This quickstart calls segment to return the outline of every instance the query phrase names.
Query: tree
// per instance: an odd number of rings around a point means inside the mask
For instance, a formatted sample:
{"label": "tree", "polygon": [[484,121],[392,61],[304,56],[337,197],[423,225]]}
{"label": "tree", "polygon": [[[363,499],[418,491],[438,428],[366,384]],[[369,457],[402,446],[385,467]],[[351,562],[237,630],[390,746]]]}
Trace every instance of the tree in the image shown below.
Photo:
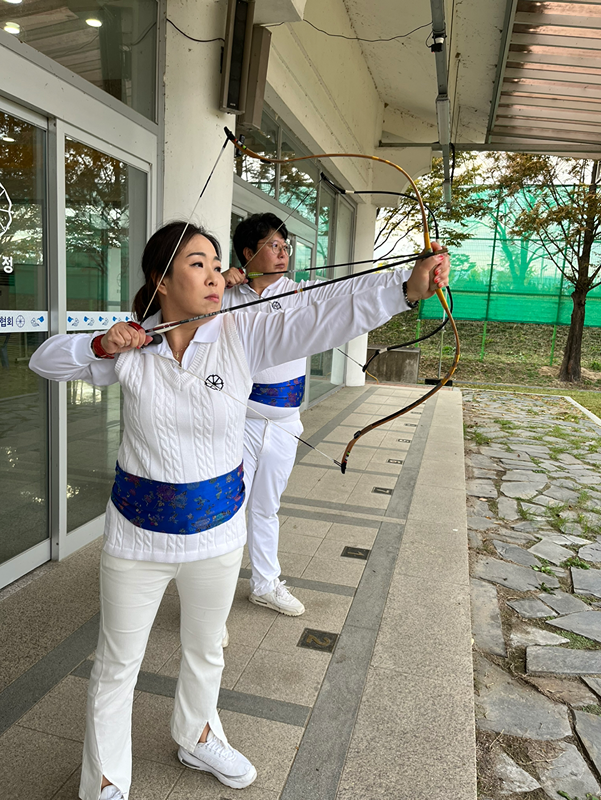
{"label": "tree", "polygon": [[513,286],[522,288],[526,284],[530,268],[533,263],[541,258],[542,248],[532,231],[526,232],[515,241],[512,231],[515,223],[516,216],[522,210],[502,191],[496,188],[489,191],[490,204],[488,213],[483,217],[483,222],[493,230],[498,246],[504,257],[509,269]]}
{"label": "tree", "polygon": [[601,284],[601,250],[596,244],[601,228],[600,162],[588,159],[566,159],[553,156],[505,153],[492,159],[496,181],[503,196],[512,200],[518,210],[510,227],[513,235],[530,239],[535,237],[549,259],[573,287],[572,297],[573,307],[568,337],[559,374],[560,381],[577,382],[581,377],[581,352],[587,294]]}
{"label": "tree", "polygon": [[[458,152],[456,158],[455,173],[453,181],[453,201],[450,209],[444,204],[442,195],[443,171],[442,159],[434,159],[431,173],[415,180],[424,201],[434,212],[439,225],[439,237],[450,247],[457,247],[472,236],[469,229],[473,220],[481,218],[489,209],[487,199],[472,188],[482,182],[483,161],[476,153]],[[419,206],[412,197],[410,187],[406,192],[411,197],[400,197],[398,208],[378,208],[378,229],[374,245],[377,254],[383,259],[395,253],[401,253],[407,245],[421,247],[423,226]],[[434,235],[433,219],[429,219],[430,233]]]}

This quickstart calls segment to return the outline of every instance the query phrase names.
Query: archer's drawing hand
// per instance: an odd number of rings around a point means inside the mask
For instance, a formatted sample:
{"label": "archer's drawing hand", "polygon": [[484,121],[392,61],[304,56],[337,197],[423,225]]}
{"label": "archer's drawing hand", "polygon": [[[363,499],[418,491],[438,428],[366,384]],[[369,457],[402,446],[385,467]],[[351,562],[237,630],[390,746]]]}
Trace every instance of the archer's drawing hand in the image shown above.
{"label": "archer's drawing hand", "polygon": [[101,340],[101,346],[107,354],[112,355],[125,352],[129,350],[139,348],[146,344],[152,342],[152,337],[147,335],[145,331],[136,329],[125,322],[119,322],[110,328]]}
{"label": "archer's drawing hand", "polygon": [[231,268],[222,273],[226,283],[226,288],[231,288],[237,285],[249,283],[244,272],[244,271],[238,268]]}
{"label": "archer's drawing hand", "polygon": [[439,242],[433,241],[432,246],[435,255],[417,261],[407,282],[407,298],[412,302],[432,297],[438,288],[442,289],[449,285],[450,261],[448,253],[437,253],[443,249]]}

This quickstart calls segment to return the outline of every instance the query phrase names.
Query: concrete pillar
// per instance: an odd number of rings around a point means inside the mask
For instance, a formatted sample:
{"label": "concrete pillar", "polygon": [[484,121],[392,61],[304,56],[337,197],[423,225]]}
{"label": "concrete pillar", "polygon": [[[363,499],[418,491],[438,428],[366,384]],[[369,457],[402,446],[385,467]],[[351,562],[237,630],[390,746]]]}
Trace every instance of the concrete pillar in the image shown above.
{"label": "concrete pillar", "polygon": [[[171,25],[167,23],[166,40],[165,98],[165,145],[163,222],[188,219],[225,139],[224,126],[234,129],[235,121],[233,116],[219,111],[221,42],[199,43],[187,39]],[[230,143],[226,150],[193,219],[214,233],[222,245],[225,269],[228,261],[233,180],[233,147]],[[223,38],[227,6],[225,1],[193,3],[188,0],[167,0],[167,17],[190,36],[200,39]]]}
{"label": "concrete pillar", "polygon": [[[354,259],[359,261],[373,258],[376,223],[376,207],[370,203],[364,203],[357,206],[354,251]],[[366,360],[368,333],[349,342],[347,351],[348,355],[360,364],[364,364]],[[346,385],[351,386],[359,386],[365,384],[365,375],[359,366],[347,358]],[[364,268],[360,265],[354,268],[356,272]]]}

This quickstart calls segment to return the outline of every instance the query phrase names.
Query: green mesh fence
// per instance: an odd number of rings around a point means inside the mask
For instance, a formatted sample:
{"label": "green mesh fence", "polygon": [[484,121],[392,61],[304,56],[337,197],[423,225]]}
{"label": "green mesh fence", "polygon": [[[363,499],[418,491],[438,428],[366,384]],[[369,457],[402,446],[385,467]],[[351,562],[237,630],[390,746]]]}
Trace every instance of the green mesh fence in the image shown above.
{"label": "green mesh fence", "polygon": [[[573,306],[571,296],[574,286],[564,278],[537,239],[516,239],[505,234],[504,221],[510,220],[517,207],[509,208],[505,205],[499,209],[495,191],[489,191],[491,214],[481,220],[471,220],[468,229],[472,237],[452,252],[452,266],[451,285],[454,301],[454,318],[461,320],[512,322],[559,325],[569,325]],[[591,327],[601,327],[601,286],[587,294],[585,325]],[[442,313],[438,299],[434,297],[421,303],[419,319],[441,319]],[[597,247],[597,259],[601,257],[601,242]]]}

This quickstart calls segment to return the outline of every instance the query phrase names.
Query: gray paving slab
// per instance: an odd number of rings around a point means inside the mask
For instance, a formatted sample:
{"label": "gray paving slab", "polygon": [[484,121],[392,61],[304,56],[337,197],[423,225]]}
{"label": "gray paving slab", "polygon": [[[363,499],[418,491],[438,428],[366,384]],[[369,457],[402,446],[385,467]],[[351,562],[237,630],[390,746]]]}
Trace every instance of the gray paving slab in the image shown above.
{"label": "gray paving slab", "polygon": [[596,705],[597,700],[594,694],[580,681],[569,678],[559,678],[546,676],[536,677],[528,676],[527,680],[546,696],[553,700],[569,705],[573,708],[581,708],[592,705]]}
{"label": "gray paving slab", "polygon": [[510,642],[513,647],[526,647],[534,645],[559,645],[569,642],[569,639],[550,632],[537,627],[514,626],[510,635]]}
{"label": "gray paving slab", "polygon": [[527,545],[531,544],[537,541],[536,537],[530,534],[505,528],[495,528],[488,532],[487,537],[488,539],[492,536],[497,537],[512,544]]}
{"label": "gray paving slab", "polygon": [[564,547],[546,539],[542,540],[528,549],[530,552],[558,566],[567,559],[574,556],[574,552]]}
{"label": "gray paving slab", "polygon": [[492,558],[481,557],[476,562],[473,573],[475,577],[520,591],[534,591],[539,589],[542,583],[551,588],[559,588],[559,581],[554,577],[543,573],[539,573],[531,569]]}
{"label": "gray paving slab", "polygon": [[597,611],[587,608],[587,610],[569,614],[548,622],[553,626],[578,634],[601,643],[601,611]]}
{"label": "gray paving slab", "polygon": [[601,598],[601,570],[593,569],[586,570],[578,568],[572,567],[571,572],[574,593],[586,596]]}
{"label": "gray paving slab", "polygon": [[577,493],[559,486],[552,486],[550,489],[546,490],[544,494],[548,497],[563,502],[571,502],[576,500],[578,496]]}
{"label": "gray paving slab", "polygon": [[552,593],[544,593],[539,595],[539,598],[554,610],[560,614],[564,615],[573,614],[584,611],[588,611],[589,607],[586,603],[570,594],[562,591],[557,590]]}
{"label": "gray paving slab", "polygon": [[511,521],[519,518],[519,514],[516,500],[504,497],[499,497],[498,502],[498,509],[499,517]]}
{"label": "gray paving slab", "polygon": [[507,653],[503,633],[496,588],[492,585],[483,581],[471,579],[470,583],[471,599],[472,631],[475,642],[478,648],[485,652],[504,657]]}
{"label": "gray paving slab", "polygon": [[528,551],[514,544],[509,544],[505,542],[494,539],[493,544],[498,554],[503,558],[526,567],[540,566],[540,561]]}
{"label": "gray paving slab", "polygon": [[527,500],[535,497],[546,485],[546,480],[538,480],[540,481],[518,482],[503,482],[501,485],[501,492],[508,497]]}
{"label": "gray paving slab", "polygon": [[507,795],[517,793],[531,792],[540,788],[539,782],[523,769],[509,756],[503,751],[497,751],[494,756],[494,770],[501,783],[499,791],[503,795]]}
{"label": "gray paving slab", "polygon": [[536,472],[531,470],[518,469],[520,470],[508,470],[503,477],[503,481],[532,482],[539,484],[543,481],[545,481],[545,475],[540,472]]}
{"label": "gray paving slab", "polygon": [[549,761],[543,759],[538,766],[539,780],[547,796],[555,800],[565,800],[566,796],[574,800],[579,797],[583,800],[599,793],[599,785],[581,754],[574,745],[562,742],[557,745],[561,750],[560,755]]}
{"label": "gray paving slab", "polygon": [[601,717],[582,711],[575,711],[575,722],[576,732],[584,747],[589,757],[599,772],[601,772]]}
{"label": "gray paving slab", "polygon": [[544,697],[534,689],[524,686],[503,670],[489,662],[481,656],[476,655],[474,661],[475,666],[477,722],[477,728],[517,737],[540,740],[558,740],[570,735],[571,731],[567,710]]}
{"label": "gray paving slab", "polygon": [[601,675],[601,651],[565,649],[561,647],[548,646],[531,646],[526,649],[527,667],[527,672],[534,675],[539,674],[591,675]]}
{"label": "gray paving slab", "polygon": [[497,463],[487,456],[473,453],[466,458],[467,463],[474,467],[479,468],[495,470],[499,468],[499,465]]}
{"label": "gray paving slab", "polygon": [[601,543],[598,542],[594,543],[590,543],[580,548],[578,552],[579,557],[586,561],[590,561],[594,563],[601,563]]}
{"label": "gray paving slab", "polygon": [[601,696],[601,678],[592,677],[588,676],[583,676],[582,679],[598,696]]}
{"label": "gray paving slab", "polygon": [[498,495],[496,488],[491,480],[476,479],[466,481],[466,491],[468,495],[476,497],[491,498],[495,499]]}
{"label": "gray paving slab", "polygon": [[529,598],[524,600],[510,601],[507,604],[517,612],[521,616],[527,619],[544,618],[556,616],[556,612],[550,608],[541,601],[535,598]]}

